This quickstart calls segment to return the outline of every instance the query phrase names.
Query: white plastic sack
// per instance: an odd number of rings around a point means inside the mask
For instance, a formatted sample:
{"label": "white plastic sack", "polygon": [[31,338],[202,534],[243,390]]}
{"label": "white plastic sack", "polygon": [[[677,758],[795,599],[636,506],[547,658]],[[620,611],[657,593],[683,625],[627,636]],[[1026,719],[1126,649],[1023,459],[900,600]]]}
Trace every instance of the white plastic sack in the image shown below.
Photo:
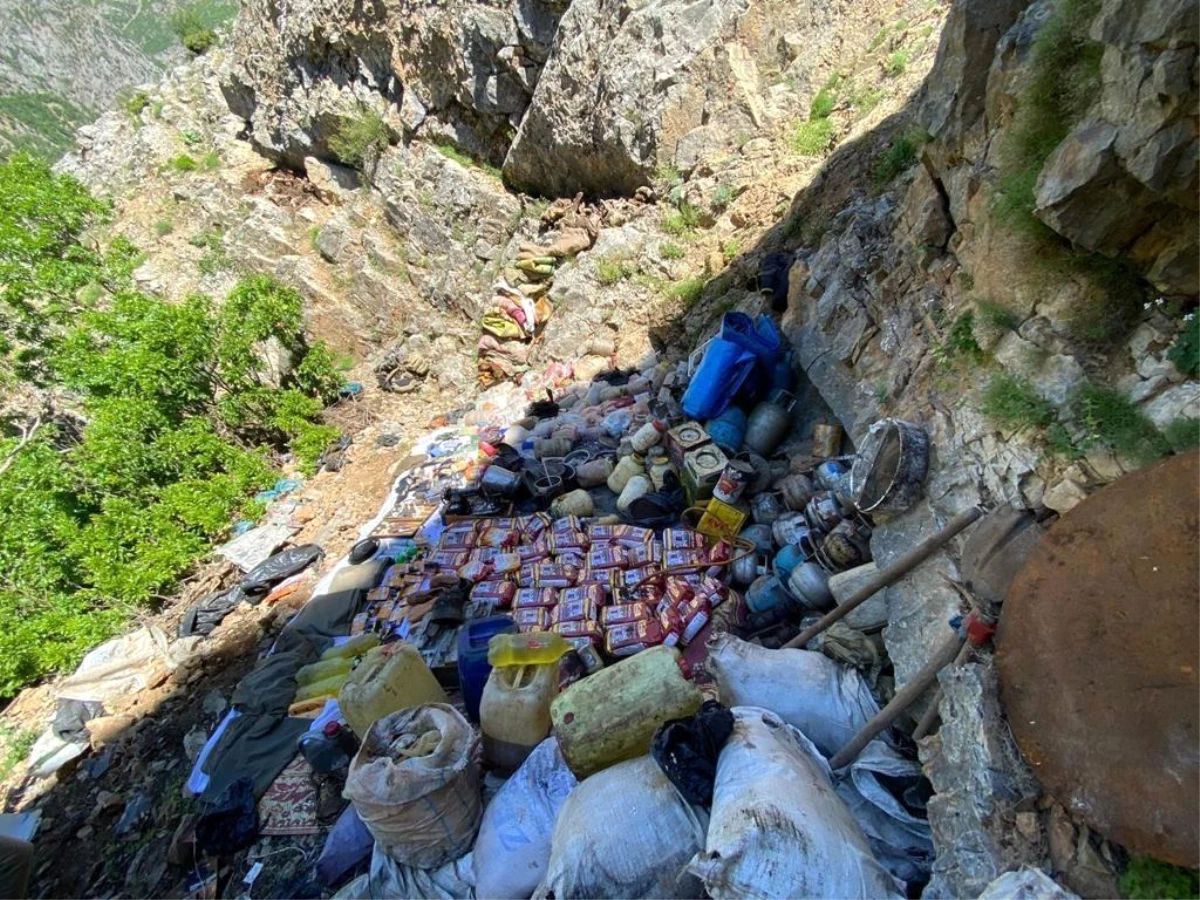
{"label": "white plastic sack", "polygon": [[475,735],[469,723],[454,708],[444,704],[425,704],[384,716],[371,726],[349,769],[343,795],[353,802],[361,819],[378,843],[395,859],[405,865],[433,869],[466,853],[470,848],[480,819],[481,807],[477,765],[473,759]]}
{"label": "white plastic sack", "polygon": [[689,860],[702,848],[707,821],[703,812],[692,809],[649,756],[619,763],[587,778],[570,794],[560,811],[554,832],[547,876],[534,894],[535,898],[624,898],[699,898],[701,884],[685,870]]}
{"label": "white plastic sack", "polygon": [[469,854],[435,869],[423,869],[399,864],[377,843],[373,851],[370,871],[351,881],[334,895],[335,900],[473,900],[475,894],[472,877],[472,856]]}
{"label": "white plastic sack", "polygon": [[61,683],[57,691],[58,697],[83,701],[99,701],[105,704],[107,715],[127,704],[136,694],[178,667],[194,650],[197,640],[188,638],[171,642],[159,627],[151,625],[105,642],[92,650],[84,657],[74,673]]}
{"label": "white plastic sack", "polygon": [[749,900],[753,898],[902,898],[893,879],[871,853],[866,838],[845,805],[834,792],[827,763],[810,741],[771,711],[740,706],[733,710],[735,727],[718,760],[711,816],[704,849],[688,868],[702,879],[713,900]]}
{"label": "white plastic sack", "polygon": [[578,783],[562,756],[555,738],[550,737],[537,746],[508,781],[500,789],[485,811],[474,847],[474,877],[478,895],[491,900],[526,900],[544,877],[550,857],[554,826],[560,809]]}
{"label": "white plastic sack", "polygon": [[1041,870],[1027,866],[1014,871],[1003,874],[989,884],[979,896],[979,900],[1079,900],[1079,896],[1058,884]]}
{"label": "white plastic sack", "polygon": [[859,671],[836,663],[819,652],[794,649],[766,649],[724,633],[710,639],[707,666],[717,680],[721,701],[728,706],[753,706],[768,709],[799,730],[827,757],[835,755],[880,709]]}
{"label": "white plastic sack", "polygon": [[930,826],[926,818],[915,815],[879,780],[879,776],[888,776],[893,782],[914,781],[922,775],[918,761],[905,758],[881,739],[871,741],[848,767],[838,772],[835,787],[836,794],[846,803],[855,819],[863,830],[876,857],[895,877],[905,882],[927,880],[932,866],[933,850]]}

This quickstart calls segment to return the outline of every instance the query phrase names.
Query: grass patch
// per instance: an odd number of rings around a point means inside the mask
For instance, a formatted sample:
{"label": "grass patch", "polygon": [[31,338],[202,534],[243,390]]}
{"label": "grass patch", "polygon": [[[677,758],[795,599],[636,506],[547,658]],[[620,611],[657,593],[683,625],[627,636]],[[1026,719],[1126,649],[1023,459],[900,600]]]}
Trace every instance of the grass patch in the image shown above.
{"label": "grass patch", "polygon": [[1100,346],[1109,345],[1126,336],[1140,319],[1144,289],[1139,278],[1119,261],[1097,253],[1076,254],[1064,250],[1065,255],[1060,257],[1059,266],[1070,272],[1084,277],[1099,289],[1099,297],[1092,303],[1078,303],[1070,310],[1064,323],[1069,336],[1082,343]]}
{"label": "grass patch", "polygon": [[1168,454],[1172,450],[1168,440],[1134,403],[1116,391],[1091,385],[1083,385],[1071,400],[1072,411],[1087,432],[1086,444],[1104,446],[1121,456],[1127,457],[1141,464],[1152,462]]}
{"label": "grass patch", "polygon": [[168,219],[162,219],[154,222],[153,229],[155,235],[161,238],[171,234],[174,230],[174,225],[172,220]]}
{"label": "grass patch", "polygon": [[472,167],[480,169],[498,180],[502,178],[502,173],[499,168],[489,163],[478,160],[448,143],[440,143],[435,146],[439,153],[465,167]]}
{"label": "grass patch", "polygon": [[693,276],[688,278],[675,282],[666,289],[666,294],[668,298],[680,301],[686,309],[692,307],[701,298],[706,281],[703,276]]}
{"label": "grass patch", "polygon": [[192,172],[197,170],[199,166],[195,159],[187,153],[180,154],[170,159],[167,163],[167,168],[175,172],[182,173]]}
{"label": "grass patch", "polygon": [[619,282],[633,277],[639,270],[638,266],[627,259],[618,257],[603,257],[596,260],[595,266],[597,279],[601,285],[610,286]]}
{"label": "grass patch", "polygon": [[987,299],[979,299],[975,305],[979,321],[986,326],[1002,331],[1016,331],[1022,322],[1021,317],[1014,312],[998,302]]}
{"label": "grass patch", "polygon": [[673,242],[664,242],[661,246],[659,252],[661,257],[665,260],[678,260],[683,258],[685,252],[682,246]]}
{"label": "grass patch", "polygon": [[1196,871],[1144,857],[1133,857],[1119,881],[1120,894],[1129,900],[1180,900],[1187,898],[1196,898],[1200,892],[1200,876]]}
{"label": "grass patch", "polygon": [[874,164],[873,176],[877,186],[883,186],[889,183],[900,174],[916,164],[920,147],[929,140],[929,135],[921,129],[916,128],[903,131],[894,137],[889,147]]}
{"label": "grass patch", "polygon": [[168,22],[169,26],[181,43],[192,53],[199,55],[212,48],[217,42],[217,35],[206,15],[204,6],[200,3],[192,3],[178,8],[171,13]]}
{"label": "grass patch", "polygon": [[941,342],[932,351],[937,364],[944,369],[956,362],[961,361],[980,363],[986,359],[985,355],[974,337],[974,313],[968,310],[958,316]]}
{"label": "grass patch", "polygon": [[852,95],[851,102],[857,118],[862,118],[875,108],[883,100],[884,93],[882,89],[872,85],[868,85]]}
{"label": "grass patch", "polygon": [[884,64],[884,74],[890,78],[895,78],[900,76],[906,71],[909,60],[909,52],[905,50],[897,50],[889,55]]}
{"label": "grass patch", "polygon": [[390,143],[390,131],[378,111],[361,103],[354,114],[339,121],[329,140],[329,148],[339,162],[361,171],[367,163],[377,157]]}
{"label": "grass patch", "polygon": [[1099,93],[1102,45],[1088,38],[1088,28],[1100,8],[1100,0],[1060,0],[1053,14],[1035,39],[1030,58],[1029,77],[1018,98],[1018,106],[1002,152],[1000,194],[995,210],[1001,220],[1011,227],[1038,236],[1050,230],[1034,216],[1036,181],[1048,157],[1092,104]]}
{"label": "grass patch", "polygon": [[728,207],[734,198],[734,193],[733,188],[728,185],[719,185],[714,191],[711,200],[711,205],[714,210],[722,210]]}
{"label": "grass patch", "polygon": [[1055,410],[1052,404],[1040,396],[1028,380],[1009,373],[1002,373],[993,377],[985,387],[982,395],[981,410],[986,417],[1001,427],[1014,430],[1032,429],[1045,430],[1055,421]]}
{"label": "grass patch", "polygon": [[0,757],[0,781],[7,779],[12,773],[28,756],[38,736],[38,731],[30,729],[19,730],[8,723],[3,723],[0,727],[0,745],[4,746]]}
{"label": "grass patch", "polygon": [[823,87],[813,99],[810,109],[810,119],[818,119],[827,118],[832,114],[837,102],[835,92],[828,87]]}
{"label": "grass patch", "polygon": [[722,252],[724,258],[726,262],[730,262],[738,256],[742,248],[742,242],[740,238],[734,237],[725,243]]}
{"label": "grass patch", "polygon": [[209,171],[213,171],[220,168],[222,163],[220,155],[215,151],[209,151],[201,159],[201,165],[204,170]]}
{"label": "grass patch", "polygon": [[1184,417],[1174,420],[1163,430],[1163,434],[1168,443],[1177,454],[1200,447],[1200,419]]}
{"label": "grass patch", "polygon": [[694,232],[700,222],[700,210],[684,200],[677,207],[664,215],[661,224],[662,231],[674,236],[682,236]]}
{"label": "grass patch", "polygon": [[809,157],[821,156],[829,149],[832,138],[832,122],[826,117],[800,123],[795,127],[789,140],[789,144],[792,150],[802,156]]}
{"label": "grass patch", "polygon": [[149,95],[144,91],[135,91],[120,102],[124,111],[133,119],[139,119],[142,113],[151,103]]}

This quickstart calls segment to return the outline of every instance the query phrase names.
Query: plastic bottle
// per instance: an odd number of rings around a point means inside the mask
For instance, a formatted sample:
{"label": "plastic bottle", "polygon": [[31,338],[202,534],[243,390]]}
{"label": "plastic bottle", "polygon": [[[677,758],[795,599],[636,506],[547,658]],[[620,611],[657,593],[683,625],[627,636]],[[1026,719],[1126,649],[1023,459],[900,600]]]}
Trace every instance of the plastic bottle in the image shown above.
{"label": "plastic bottle", "polygon": [[664,486],[666,475],[672,468],[669,458],[665,450],[659,448],[654,451],[647,460],[647,471],[652,483],[654,490],[662,490]]}
{"label": "plastic bottle", "polygon": [[663,722],[692,715],[699,709],[703,698],[698,688],[684,676],[676,649],[659,645],[624,659],[574,684],[552,702],[550,710],[553,729],[569,768],[581,779],[614,763],[645,754],[649,751],[654,732]]}
{"label": "plastic bottle", "polygon": [[348,675],[354,664],[352,659],[344,657],[339,657],[326,660],[322,660],[302,667],[296,674],[295,679],[298,687],[302,687],[339,675]]}
{"label": "plastic bottle", "polygon": [[372,649],[346,680],[339,695],[339,704],[344,718],[361,739],[376,720],[391,713],[425,703],[446,703],[446,694],[415,647],[404,641]]}
{"label": "plastic bottle", "polygon": [[621,458],[606,481],[610,490],[619,495],[623,492],[630,479],[644,472],[644,460],[640,455],[632,454]]}
{"label": "plastic bottle", "polygon": [[328,648],[320,657],[322,661],[341,658],[352,659],[363,655],[373,648],[379,645],[380,641],[378,635],[371,633],[366,633],[351,638],[342,645]]}
{"label": "plastic bottle", "polygon": [[338,695],[350,673],[342,673],[299,687],[293,699],[293,703],[299,703],[321,697],[332,697]]}
{"label": "plastic bottle", "polygon": [[633,502],[651,491],[652,483],[646,475],[639,474],[631,477],[619,495],[616,505],[619,511],[625,512]]}
{"label": "plastic bottle", "polygon": [[643,454],[660,441],[666,429],[664,423],[656,420],[650,420],[643,425],[633,435],[631,439],[634,452]]}
{"label": "plastic bottle", "polygon": [[523,634],[500,634],[491,638],[488,647],[488,661],[493,667],[539,665],[556,663],[571,647],[561,635],[551,632],[540,632]]}
{"label": "plastic bottle", "polygon": [[550,705],[557,692],[558,680],[558,663],[540,665],[494,667],[489,676],[480,705],[480,720],[485,760],[504,777],[517,769],[534,748],[550,733]]}

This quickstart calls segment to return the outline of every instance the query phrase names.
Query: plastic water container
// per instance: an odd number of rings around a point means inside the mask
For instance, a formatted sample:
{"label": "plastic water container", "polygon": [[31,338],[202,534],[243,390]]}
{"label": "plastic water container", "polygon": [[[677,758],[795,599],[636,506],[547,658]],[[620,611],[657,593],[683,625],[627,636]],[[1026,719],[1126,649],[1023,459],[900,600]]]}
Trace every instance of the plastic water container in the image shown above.
{"label": "plastic water container", "polygon": [[446,703],[446,694],[416,648],[405,641],[373,648],[345,681],[339,695],[339,706],[347,722],[359,737],[363,738],[372,724],[378,719],[395,712],[425,703]]}
{"label": "plastic water container", "polygon": [[747,424],[747,414],[737,406],[731,406],[722,413],[705,424],[705,428],[712,440],[729,455],[736,454],[741,448],[745,439]]}
{"label": "plastic water container", "polygon": [[755,368],[758,359],[754,352],[735,342],[716,337],[709,345],[683,397],[682,405],[686,416],[695,419],[711,419],[721,414],[729,405],[738,391]]}
{"label": "plastic water container", "polygon": [[466,714],[471,721],[479,722],[481,698],[492,667],[488,660],[488,648],[490,639],[497,634],[516,633],[516,626],[508,615],[500,615],[468,622],[460,629],[458,640],[457,665]]}
{"label": "plastic water container", "polygon": [[537,745],[549,735],[551,729],[550,706],[558,691],[558,664],[552,663],[542,665],[496,667],[489,675],[480,704],[480,720],[485,760],[501,775],[506,776],[516,770]]}

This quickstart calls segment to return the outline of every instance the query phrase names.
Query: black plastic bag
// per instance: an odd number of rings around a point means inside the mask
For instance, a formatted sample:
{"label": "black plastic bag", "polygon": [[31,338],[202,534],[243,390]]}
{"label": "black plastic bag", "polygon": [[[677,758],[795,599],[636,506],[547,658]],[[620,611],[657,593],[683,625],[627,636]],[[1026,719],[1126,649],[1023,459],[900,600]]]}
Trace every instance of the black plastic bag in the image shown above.
{"label": "black plastic bag", "polygon": [[195,827],[196,843],[201,850],[211,855],[231,855],[254,844],[259,832],[259,824],[252,780],[248,778],[240,778],[229,784],[216,801],[199,805],[200,816]]}
{"label": "black plastic bag", "polygon": [[275,554],[252,569],[239,585],[249,599],[263,596],[277,583],[301,571],[322,558],[324,551],[318,544],[307,544],[301,546],[289,548]]}
{"label": "black plastic bag", "polygon": [[651,755],[667,777],[689,802],[707,808],[711,806],[717,763],[721,750],[733,731],[734,719],[729,709],[717,701],[708,699],[694,716],[668,721],[658,728],[652,742]]}
{"label": "black plastic bag", "polygon": [[770,291],[772,295],[772,308],[776,311],[781,311],[786,308],[788,292],[789,274],[795,257],[790,253],[779,252],[767,254],[761,261],[758,276],[759,289]]}
{"label": "black plastic bag", "polygon": [[205,596],[191,606],[184,615],[180,623],[178,636],[182,638],[198,635],[208,636],[238,604],[245,600],[246,596],[239,585],[225,591],[217,592]]}
{"label": "black plastic bag", "polygon": [[63,698],[59,698],[56,703],[55,714],[50,728],[58,738],[69,743],[83,743],[88,741],[86,722],[104,715],[104,708],[102,702],[94,700],[86,701]]}

